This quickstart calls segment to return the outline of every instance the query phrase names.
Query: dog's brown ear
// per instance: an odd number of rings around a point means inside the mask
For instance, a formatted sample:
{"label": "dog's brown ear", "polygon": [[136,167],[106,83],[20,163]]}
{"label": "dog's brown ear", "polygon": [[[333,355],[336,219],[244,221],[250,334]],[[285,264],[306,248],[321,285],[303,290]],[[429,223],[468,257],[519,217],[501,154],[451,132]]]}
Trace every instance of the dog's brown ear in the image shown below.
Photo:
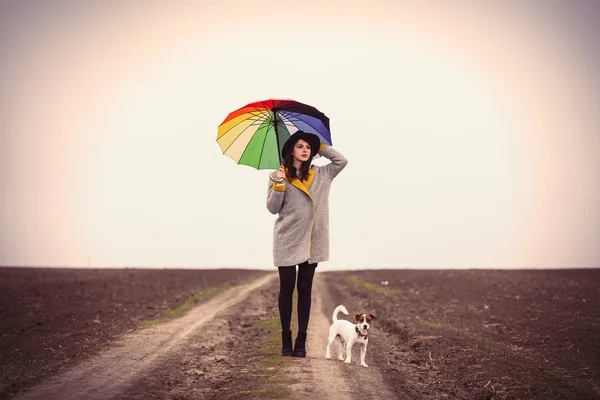
{"label": "dog's brown ear", "polygon": [[355,314],[355,317],[356,321],[359,321],[362,314]]}
{"label": "dog's brown ear", "polygon": [[374,320],[378,318],[374,315],[372,314],[370,314],[368,315],[372,318],[370,319]]}

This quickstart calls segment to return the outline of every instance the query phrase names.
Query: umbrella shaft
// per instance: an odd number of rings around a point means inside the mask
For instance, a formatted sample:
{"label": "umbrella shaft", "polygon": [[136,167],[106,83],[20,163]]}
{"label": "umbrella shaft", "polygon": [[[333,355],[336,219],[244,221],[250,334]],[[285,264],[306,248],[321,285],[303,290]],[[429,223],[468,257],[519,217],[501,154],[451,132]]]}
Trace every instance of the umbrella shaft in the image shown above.
{"label": "umbrella shaft", "polygon": [[277,143],[277,147],[278,157],[280,161],[280,164],[283,164],[283,162],[281,154],[281,146],[279,140],[278,128],[277,117],[277,111],[275,108],[272,110],[273,114],[273,121]]}

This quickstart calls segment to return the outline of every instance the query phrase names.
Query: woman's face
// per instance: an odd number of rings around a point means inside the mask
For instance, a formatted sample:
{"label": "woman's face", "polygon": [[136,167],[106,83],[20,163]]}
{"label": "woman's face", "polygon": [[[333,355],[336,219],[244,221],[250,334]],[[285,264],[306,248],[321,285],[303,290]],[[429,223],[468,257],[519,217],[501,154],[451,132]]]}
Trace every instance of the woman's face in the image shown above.
{"label": "woman's face", "polygon": [[295,144],[293,148],[292,154],[296,160],[303,162],[307,161],[310,157],[311,153],[311,149],[309,144],[303,140],[299,139]]}

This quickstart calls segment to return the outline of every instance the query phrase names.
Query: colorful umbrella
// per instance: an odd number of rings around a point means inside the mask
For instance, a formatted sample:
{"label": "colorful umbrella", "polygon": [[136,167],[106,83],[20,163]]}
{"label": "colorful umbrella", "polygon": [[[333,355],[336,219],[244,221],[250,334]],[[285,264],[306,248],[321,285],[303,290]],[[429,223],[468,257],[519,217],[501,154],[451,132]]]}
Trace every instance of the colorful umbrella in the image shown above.
{"label": "colorful umbrella", "polygon": [[268,100],[251,103],[229,114],[218,128],[217,142],[225,154],[240,164],[251,166],[258,169],[278,169],[283,163],[281,156],[281,149],[288,138],[295,132],[299,130],[317,135],[322,143],[332,145],[329,124],[329,118],[313,107],[290,99],[270,99]]}

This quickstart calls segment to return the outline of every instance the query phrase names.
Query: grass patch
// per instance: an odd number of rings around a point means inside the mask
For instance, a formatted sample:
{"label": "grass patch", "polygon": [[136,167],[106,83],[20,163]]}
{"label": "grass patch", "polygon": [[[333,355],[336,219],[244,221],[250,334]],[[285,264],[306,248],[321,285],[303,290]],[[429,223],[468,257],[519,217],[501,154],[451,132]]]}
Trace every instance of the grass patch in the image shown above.
{"label": "grass patch", "polygon": [[[426,327],[437,329],[442,329],[441,324],[429,321],[428,321],[417,316],[416,318],[419,323],[420,324]],[[447,327],[449,330],[457,332],[459,331],[451,327]]]}
{"label": "grass patch", "polygon": [[274,316],[270,317],[262,320],[254,326],[258,329],[265,330],[269,330],[273,331],[277,330],[281,330],[279,318]]}
{"label": "grass patch", "polygon": [[250,397],[255,398],[265,398],[282,399],[287,398],[291,395],[289,387],[290,385],[299,383],[300,379],[285,378],[271,377],[265,381],[263,386],[255,390],[252,390],[245,393]]}
{"label": "grass patch", "polygon": [[139,328],[144,329],[149,328],[176,318],[182,316],[198,303],[204,300],[208,297],[214,294],[219,290],[224,289],[230,285],[225,285],[222,287],[212,287],[200,290],[188,298],[185,303],[173,309],[169,309],[163,312],[163,314],[157,319],[145,321],[140,324]]}
{"label": "grass patch", "polygon": [[401,290],[397,288],[391,288],[387,286],[378,285],[364,280],[355,275],[349,275],[345,278],[351,282],[354,287],[358,289],[363,289],[368,291],[377,293],[382,294],[400,294]]}
{"label": "grass patch", "polygon": [[281,339],[280,332],[281,330],[279,318],[274,316],[271,316],[259,322],[255,325],[256,329],[263,331],[264,340],[259,350],[264,357],[264,361],[267,367],[277,366],[283,362],[284,358],[281,354]]}
{"label": "grass patch", "polygon": [[284,386],[279,385],[277,386],[269,385],[255,390],[249,391],[245,393],[248,397],[257,398],[261,398],[280,399],[285,398],[289,396],[289,390]]}
{"label": "grass patch", "polygon": [[266,379],[262,378],[257,383],[257,389],[245,393],[250,397],[255,398],[270,398],[281,399],[289,396],[289,381],[285,379],[279,378],[275,375],[282,367],[285,362],[285,358],[281,354],[281,327],[279,317],[272,315],[260,321],[255,325],[255,329],[262,331],[263,341],[259,349],[259,353],[263,356],[262,361],[257,367],[266,375],[271,375]]}
{"label": "grass patch", "polygon": [[226,283],[218,287],[211,287],[200,290],[188,298],[185,303],[176,308],[165,310],[159,318],[142,322],[139,324],[138,329],[144,329],[152,327],[156,325],[170,321],[183,315],[196,305],[219,291],[225,290],[236,286],[240,286],[261,278],[273,272],[269,272],[267,273],[245,278],[234,284]]}
{"label": "grass patch", "polygon": [[[476,335],[469,334],[465,334],[465,336],[479,343],[481,346],[480,348],[494,355],[497,359],[502,360],[503,358],[501,357],[503,354],[502,350],[495,346],[489,341]],[[479,346],[476,344],[473,345],[474,349],[477,349]]]}
{"label": "grass patch", "polygon": [[[289,386],[299,382],[299,379],[287,376],[284,372],[286,363],[297,361],[290,357],[283,357],[281,354],[281,325],[279,315],[276,308],[272,313],[254,325],[255,329],[262,331],[263,342],[258,350],[262,357],[261,361],[255,368],[268,377],[259,379],[256,383],[256,389],[246,392],[245,395],[250,398],[286,399],[290,396]],[[295,306],[292,318],[291,328],[293,335],[297,330],[297,312]],[[297,305],[297,294],[295,290],[293,298],[293,304]]]}

